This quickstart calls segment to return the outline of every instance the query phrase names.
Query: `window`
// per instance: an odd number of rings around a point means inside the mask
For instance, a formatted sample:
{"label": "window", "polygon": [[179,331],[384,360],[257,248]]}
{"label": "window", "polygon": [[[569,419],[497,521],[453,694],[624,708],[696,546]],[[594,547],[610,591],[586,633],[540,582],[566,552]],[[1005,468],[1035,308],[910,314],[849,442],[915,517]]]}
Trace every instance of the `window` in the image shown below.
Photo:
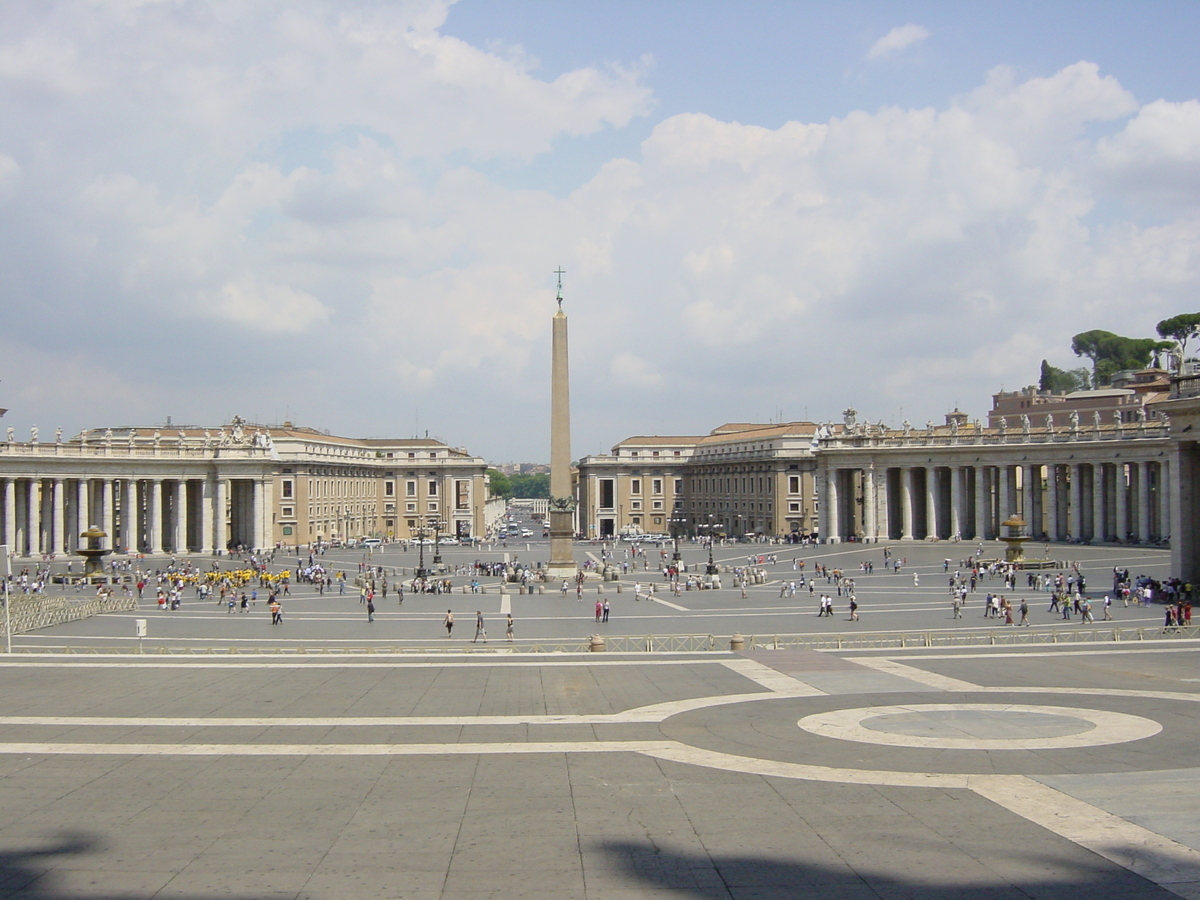
{"label": "window", "polygon": [[282,497],[285,499],[292,499],[294,495],[293,490],[293,481],[290,479],[284,479],[282,482]]}
{"label": "window", "polygon": [[294,514],[294,507],[283,507],[281,510],[281,515],[284,517],[292,517]]}
{"label": "window", "polygon": [[660,496],[663,492],[663,483],[662,479],[656,479],[658,478],[652,480],[652,493]]}
{"label": "window", "polygon": [[391,481],[385,481],[385,496],[390,497],[395,496],[395,483]]}
{"label": "window", "polygon": [[677,496],[683,493],[683,479],[674,479],[674,492]]}
{"label": "window", "polygon": [[638,451],[631,451],[631,457],[636,458],[640,455],[639,454]]}
{"label": "window", "polygon": [[454,482],[455,488],[455,508],[458,510],[470,510],[470,482],[466,480],[457,480]]}
{"label": "window", "polygon": [[615,505],[615,479],[601,479],[599,482],[599,507],[606,509],[612,509]]}
{"label": "window", "polygon": [[636,495],[641,494],[641,479],[635,478],[630,480],[630,493]]}
{"label": "window", "polygon": [[664,507],[662,500],[652,500],[652,508],[655,510],[662,510]]}
{"label": "window", "polygon": [[438,494],[438,481],[431,479],[428,483],[428,497],[436,497]]}
{"label": "window", "polygon": [[788,476],[789,493],[794,494],[800,493],[800,476]]}
{"label": "window", "polygon": [[629,509],[642,509],[642,500],[629,500]]}
{"label": "window", "polygon": [[789,502],[789,512],[797,513],[800,512],[800,503],[796,502]]}
{"label": "window", "polygon": [[415,513],[416,511],[417,504],[412,502],[406,503],[406,512],[411,513]]}
{"label": "window", "polygon": [[417,494],[417,483],[413,480],[406,481],[406,497],[415,497]]}
{"label": "window", "polygon": [[438,502],[434,501],[432,502],[428,502],[427,506],[428,508],[428,512],[434,513],[438,512],[439,507]]}

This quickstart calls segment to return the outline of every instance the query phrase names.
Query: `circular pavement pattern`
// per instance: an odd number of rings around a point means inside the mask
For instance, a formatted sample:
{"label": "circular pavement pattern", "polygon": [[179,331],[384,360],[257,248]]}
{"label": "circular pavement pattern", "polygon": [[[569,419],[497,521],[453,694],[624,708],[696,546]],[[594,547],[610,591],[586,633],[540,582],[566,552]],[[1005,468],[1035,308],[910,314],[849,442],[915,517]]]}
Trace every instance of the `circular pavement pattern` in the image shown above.
{"label": "circular pavement pattern", "polygon": [[919,704],[842,709],[813,714],[800,719],[797,726],[810,733],[829,738],[901,747],[967,750],[1029,750],[1092,747],[1128,742],[1154,736],[1162,730],[1160,723],[1138,716],[1101,710],[1067,707],[977,703]]}

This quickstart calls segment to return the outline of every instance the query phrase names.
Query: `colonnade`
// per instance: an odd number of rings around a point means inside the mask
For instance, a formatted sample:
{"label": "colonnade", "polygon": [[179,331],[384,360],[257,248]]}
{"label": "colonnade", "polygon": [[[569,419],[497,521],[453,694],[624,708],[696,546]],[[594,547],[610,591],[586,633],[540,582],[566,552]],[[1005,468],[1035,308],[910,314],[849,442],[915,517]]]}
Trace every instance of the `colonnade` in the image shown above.
{"label": "colonnade", "polygon": [[108,477],[0,477],[0,541],[19,557],[69,553],[86,543],[79,535],[94,524],[109,536],[102,545],[119,552],[159,554],[210,553],[238,544],[255,549],[270,545],[270,483],[268,478],[221,478],[210,475],[202,477],[148,478]]}
{"label": "colonnade", "polygon": [[834,541],[856,538],[869,540],[992,539],[1000,536],[1001,523],[1015,514],[1024,520],[1029,535],[1049,541],[1082,540],[1091,542],[1156,541],[1170,537],[1170,464],[1166,455],[1151,459],[1068,460],[990,464],[962,464],[888,465],[886,460],[874,460],[855,466],[837,465],[835,458],[818,469],[819,529],[823,539]]}

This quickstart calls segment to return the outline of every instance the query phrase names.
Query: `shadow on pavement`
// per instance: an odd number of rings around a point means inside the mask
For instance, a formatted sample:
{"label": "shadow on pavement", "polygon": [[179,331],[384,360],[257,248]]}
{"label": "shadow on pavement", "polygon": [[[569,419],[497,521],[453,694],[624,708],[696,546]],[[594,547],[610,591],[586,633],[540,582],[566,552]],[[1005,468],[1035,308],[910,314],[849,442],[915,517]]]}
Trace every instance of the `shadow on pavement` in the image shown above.
{"label": "shadow on pavement", "polygon": [[[870,846],[855,845],[856,861],[838,867],[757,855],[672,853],[635,841],[605,841],[594,845],[597,853],[605,855],[629,888],[635,879],[647,888],[648,896],[662,896],[659,891],[670,891],[670,896],[701,898],[705,900],[913,900],[1149,900],[1178,900],[1178,895],[1096,856],[1093,865],[1080,865],[1047,854],[1014,852],[1011,848],[998,852],[993,878],[984,883],[956,879],[951,865],[938,866],[930,859],[931,878],[887,872],[885,863],[872,867]],[[904,867],[909,874],[916,868],[911,860]],[[895,847],[884,855],[896,859]]]}

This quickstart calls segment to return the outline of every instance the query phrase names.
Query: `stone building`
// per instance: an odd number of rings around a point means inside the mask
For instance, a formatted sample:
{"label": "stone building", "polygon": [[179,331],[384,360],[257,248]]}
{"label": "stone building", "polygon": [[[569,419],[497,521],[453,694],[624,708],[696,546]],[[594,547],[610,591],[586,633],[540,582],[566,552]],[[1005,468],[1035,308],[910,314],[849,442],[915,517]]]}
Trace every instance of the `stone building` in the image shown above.
{"label": "stone building", "polygon": [[610,455],[587,456],[578,462],[579,530],[590,539],[630,533],[667,534],[671,532],[780,535],[810,533],[816,528],[814,461],[811,445],[817,426],[809,422],[770,425],[732,422],[702,436],[635,436],[614,446]]}
{"label": "stone building", "polygon": [[407,538],[435,525],[444,533],[463,537],[484,535],[487,488],[485,461],[436,440],[353,439],[330,435],[309,428],[253,426],[239,419],[216,428],[94,428],[66,441],[59,432],[53,442],[16,441],[11,431],[0,447],[0,541],[19,557],[58,554],[79,549],[79,534],[94,523],[107,533],[109,545],[119,552],[207,554],[236,545],[257,548],[371,536]]}

